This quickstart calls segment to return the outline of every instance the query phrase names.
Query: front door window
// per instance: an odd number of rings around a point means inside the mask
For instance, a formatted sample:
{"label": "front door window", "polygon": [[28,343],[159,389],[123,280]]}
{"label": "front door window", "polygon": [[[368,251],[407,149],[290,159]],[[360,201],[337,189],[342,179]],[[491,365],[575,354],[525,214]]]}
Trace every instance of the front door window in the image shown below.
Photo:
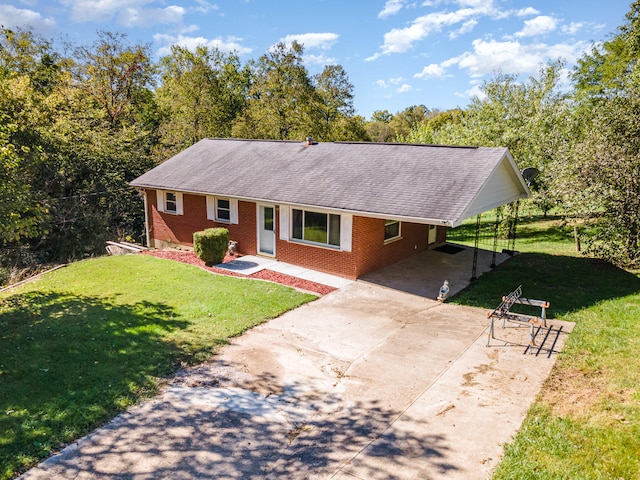
{"label": "front door window", "polygon": [[261,205],[259,208],[259,221],[258,230],[259,228],[258,237],[259,243],[258,247],[259,253],[273,256],[275,253],[275,207]]}

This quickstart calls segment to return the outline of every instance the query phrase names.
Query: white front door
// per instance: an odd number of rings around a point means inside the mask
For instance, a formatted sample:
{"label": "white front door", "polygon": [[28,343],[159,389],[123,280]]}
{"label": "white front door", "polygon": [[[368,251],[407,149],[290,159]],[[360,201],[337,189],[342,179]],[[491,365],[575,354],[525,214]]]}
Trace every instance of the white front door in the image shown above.
{"label": "white front door", "polygon": [[264,255],[275,256],[275,243],[276,239],[275,234],[275,207],[272,205],[258,205],[258,253]]}

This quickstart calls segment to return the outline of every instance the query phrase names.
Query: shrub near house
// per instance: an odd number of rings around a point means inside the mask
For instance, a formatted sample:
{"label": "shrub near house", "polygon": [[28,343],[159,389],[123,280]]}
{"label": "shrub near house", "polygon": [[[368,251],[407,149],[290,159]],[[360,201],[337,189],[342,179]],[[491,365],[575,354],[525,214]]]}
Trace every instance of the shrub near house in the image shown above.
{"label": "shrub near house", "polygon": [[218,264],[223,261],[228,248],[229,240],[229,231],[225,228],[211,228],[201,231],[193,233],[194,243],[194,250],[198,257],[205,262],[207,266]]}

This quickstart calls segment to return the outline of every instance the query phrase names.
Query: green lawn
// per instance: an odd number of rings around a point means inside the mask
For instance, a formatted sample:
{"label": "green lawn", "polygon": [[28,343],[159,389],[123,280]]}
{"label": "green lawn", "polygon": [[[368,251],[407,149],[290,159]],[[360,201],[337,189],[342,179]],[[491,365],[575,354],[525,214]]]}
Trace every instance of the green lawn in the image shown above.
{"label": "green lawn", "polygon": [[182,364],[192,364],[206,359],[230,337],[317,297],[275,284],[214,275],[192,266],[148,256],[136,255],[87,260],[50,273],[40,279],[0,295],[0,478],[7,479],[73,440],[87,433],[130,406],[155,393],[159,384]]}
{"label": "green lawn", "polygon": [[[0,297],[0,478],[10,478],[12,471],[25,468],[58,447],[87,432],[130,405],[155,392],[160,379],[172,373],[180,362],[193,363],[205,358],[227,338],[313,298],[276,285],[211,275],[193,267],[145,256],[109,257],[77,263]],[[450,301],[494,309],[501,297],[522,283],[524,296],[551,301],[550,316],[577,323],[515,440],[505,447],[505,455],[493,479],[640,479],[640,274],[619,269],[604,262],[580,256],[574,249],[573,230],[554,218],[526,217],[520,220],[516,249],[522,252],[479,279]]]}
{"label": "green lawn", "polygon": [[456,303],[495,308],[503,295],[523,284],[523,296],[550,300],[552,316],[577,323],[565,347],[516,438],[505,447],[505,455],[494,475],[494,479],[603,479],[640,479],[640,323],[640,274],[617,268],[605,262],[583,257],[575,251],[572,227],[563,226],[559,219],[532,218],[521,219],[516,247],[521,253],[482,277],[451,300]]}

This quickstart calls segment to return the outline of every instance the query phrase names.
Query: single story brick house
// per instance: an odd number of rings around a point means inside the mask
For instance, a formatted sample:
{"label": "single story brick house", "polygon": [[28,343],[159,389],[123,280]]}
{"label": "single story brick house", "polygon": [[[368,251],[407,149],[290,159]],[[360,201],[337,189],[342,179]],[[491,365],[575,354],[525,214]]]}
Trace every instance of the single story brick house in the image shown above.
{"label": "single story brick house", "polygon": [[144,194],[148,246],[159,248],[174,246],[193,248],[193,232],[212,227],[227,227],[241,254],[264,255],[289,263],[353,279],[398,261],[412,254],[445,242],[447,229],[460,225],[464,219],[529,196],[530,192],[508,149],[388,143],[288,141],[225,139],[203,139],[134,180],[131,184]]}

